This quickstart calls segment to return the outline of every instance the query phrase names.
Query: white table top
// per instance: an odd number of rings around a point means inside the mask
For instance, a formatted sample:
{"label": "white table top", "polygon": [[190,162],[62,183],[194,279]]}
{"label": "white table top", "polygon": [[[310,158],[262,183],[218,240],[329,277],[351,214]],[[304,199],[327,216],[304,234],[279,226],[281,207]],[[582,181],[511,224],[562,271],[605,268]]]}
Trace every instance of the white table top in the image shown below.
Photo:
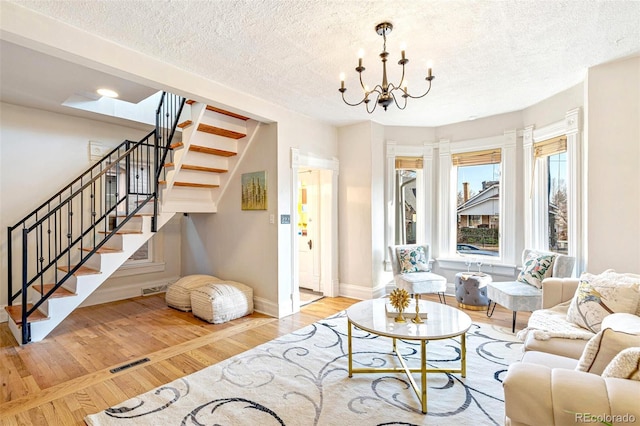
{"label": "white table top", "polygon": [[380,335],[410,340],[434,340],[454,337],[465,333],[472,326],[471,318],[465,313],[455,308],[439,303],[420,300],[420,312],[428,312],[428,317],[423,323],[415,324],[410,320],[415,317],[415,311],[407,311],[403,315],[407,322],[403,323],[395,322],[394,317],[387,316],[385,309],[385,303],[389,301],[385,298],[360,301],[347,309],[347,318],[358,328]]}

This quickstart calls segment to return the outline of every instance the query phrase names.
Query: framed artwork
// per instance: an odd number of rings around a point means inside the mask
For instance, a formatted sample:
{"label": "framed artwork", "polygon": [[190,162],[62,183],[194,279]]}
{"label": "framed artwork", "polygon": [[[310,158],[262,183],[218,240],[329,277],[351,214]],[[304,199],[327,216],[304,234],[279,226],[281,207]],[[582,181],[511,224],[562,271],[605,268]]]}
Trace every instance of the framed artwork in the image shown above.
{"label": "framed artwork", "polygon": [[242,210],[267,210],[267,171],[258,171],[260,172],[244,173],[241,177],[241,200]]}

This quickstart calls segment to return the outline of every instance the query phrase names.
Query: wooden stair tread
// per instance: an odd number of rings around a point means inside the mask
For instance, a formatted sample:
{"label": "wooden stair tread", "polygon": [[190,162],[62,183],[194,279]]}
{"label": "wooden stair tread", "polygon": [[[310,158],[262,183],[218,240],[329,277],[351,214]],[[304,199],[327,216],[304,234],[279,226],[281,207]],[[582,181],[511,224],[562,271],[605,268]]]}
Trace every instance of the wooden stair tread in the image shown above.
{"label": "wooden stair tread", "polygon": [[[105,247],[101,247],[95,252],[101,254],[117,253],[121,253],[124,251],[120,249],[116,249]],[[92,251],[95,247],[84,247],[83,246],[82,251],[86,251],[88,252]]]}
{"label": "wooden stair tread", "polygon": [[[206,172],[217,173],[225,173],[229,171],[225,169],[224,169],[208,167],[186,164],[181,165],[181,170],[189,170]],[[171,162],[172,163],[167,163],[163,166],[167,168],[175,167],[175,164]]]}
{"label": "wooden stair tread", "polygon": [[[183,182],[177,181],[179,182],[174,182],[174,186],[186,187],[207,188],[218,188],[219,186],[220,185],[212,184],[195,183],[189,182]],[[162,185],[166,185],[168,183],[165,181],[159,181],[158,183]]]}
{"label": "wooden stair tread", "polygon": [[187,120],[183,122],[182,122],[177,125],[180,128],[184,128],[192,124],[193,122],[191,120]]}
{"label": "wooden stair tread", "polygon": [[202,123],[198,125],[197,130],[203,132],[225,137],[233,139],[240,139],[246,136],[246,134],[241,133],[226,129]]}
{"label": "wooden stair tread", "polygon": [[[247,117],[228,111],[209,105],[207,105],[206,109],[215,112],[235,118],[245,121],[249,120],[249,117]],[[191,100],[187,100],[186,103],[190,105],[196,102],[197,101]]]}
{"label": "wooden stair tread", "polygon": [[244,116],[228,111],[209,105],[207,105],[206,109],[217,113],[225,115],[245,121],[249,120],[249,117]]}
{"label": "wooden stair tread", "polygon": [[[74,296],[76,294],[72,292],[63,287],[59,287],[49,298],[56,298]],[[35,284],[31,286],[34,290],[43,295],[49,292],[56,284],[45,284],[43,285]]]}
{"label": "wooden stair tread", "polygon": [[122,213],[118,213],[114,215],[111,216],[113,217],[117,217],[119,218],[131,216],[132,217],[138,217],[149,216],[153,216],[153,214],[149,213],[137,213],[133,215],[129,215]]}
{"label": "wooden stair tread", "polygon": [[[120,235],[135,234],[140,234],[144,233],[142,232],[143,231],[122,229],[114,233]],[[100,234],[107,234],[112,233],[109,231],[99,231]]]}
{"label": "wooden stair tread", "polygon": [[[75,276],[86,275],[100,274],[101,272],[98,270],[93,269],[83,265],[78,268],[74,273]],[[72,265],[70,266],[61,266],[56,269],[63,271],[64,272],[68,272],[72,269],[77,265]]]}
{"label": "wooden stair tread", "polygon": [[[8,314],[12,319],[18,326],[22,325],[22,305],[14,305],[12,306],[6,306],[5,309]],[[36,310],[31,314],[29,318],[29,322],[33,322],[40,321],[48,319],[48,317],[38,310]],[[28,304],[26,309],[31,309],[33,306],[33,304]]]}
{"label": "wooden stair tread", "polygon": [[[191,151],[220,156],[229,157],[237,155],[235,152],[218,149],[197,145],[190,145],[189,150]],[[183,142],[178,142],[169,146],[173,149],[178,148],[184,146]]]}

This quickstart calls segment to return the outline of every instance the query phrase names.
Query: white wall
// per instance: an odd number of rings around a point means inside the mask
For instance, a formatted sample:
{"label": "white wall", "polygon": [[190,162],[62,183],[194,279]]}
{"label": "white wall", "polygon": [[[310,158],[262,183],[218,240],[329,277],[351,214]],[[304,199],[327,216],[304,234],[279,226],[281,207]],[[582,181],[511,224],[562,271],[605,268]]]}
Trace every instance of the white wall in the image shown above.
{"label": "white wall", "polygon": [[368,122],[339,128],[338,133],[339,142],[338,147],[340,161],[339,192],[339,263],[340,293],[360,298],[367,298],[371,296],[373,282],[372,213],[372,124]]}
{"label": "white wall", "polygon": [[584,106],[584,85],[582,82],[549,98],[527,108],[522,111],[522,120],[525,126],[534,125],[538,128],[554,123],[563,119],[567,111]]}
{"label": "white wall", "polygon": [[[235,175],[231,177],[229,185],[219,203],[217,214],[189,214],[183,221],[183,234],[182,271],[183,275],[199,273],[211,274],[221,278],[245,283],[254,289],[254,297],[263,305],[268,302],[267,313],[277,314],[278,287],[277,276],[277,224],[270,224],[270,216],[276,217],[278,192],[276,162],[277,124],[259,126],[254,140],[248,149]],[[241,173],[267,171],[267,191],[268,201],[267,210],[241,211]]]}
{"label": "white wall", "polygon": [[[522,129],[522,111],[516,111],[483,118],[437,127],[435,131],[437,139],[446,139],[452,142],[477,139],[481,138],[492,137],[503,134],[505,130],[518,129]],[[564,117],[564,112],[561,116]]]}
{"label": "white wall", "polygon": [[[0,305],[7,305],[7,227],[13,225],[69,183],[92,165],[89,156],[89,140],[100,141],[107,147],[115,147],[126,139],[139,140],[149,132],[92,120],[68,116],[35,109],[0,103],[0,203],[3,207],[0,211],[0,238],[2,250],[0,257],[2,268],[0,272]],[[179,276],[179,232],[171,223],[159,233],[156,252],[158,256],[167,255],[162,272],[108,279],[86,304],[141,295],[140,288],[147,286],[165,284]]]}
{"label": "white wall", "polygon": [[594,67],[589,70],[587,80],[586,136],[587,144],[587,199],[588,205],[586,219],[587,241],[587,270],[596,273],[612,268],[620,272],[640,272],[640,57],[636,57]]}
{"label": "white wall", "polygon": [[399,145],[412,145],[421,146],[425,143],[431,143],[436,141],[436,128],[419,127],[384,126],[384,135],[385,141],[391,141],[395,142]]}
{"label": "white wall", "polygon": [[384,127],[378,124],[372,123],[371,132],[371,151],[372,155],[371,162],[371,233],[372,255],[372,280],[373,296],[378,297],[384,295],[386,284],[393,278],[391,273],[385,271],[384,263],[385,257],[385,232],[386,228],[385,215],[386,208],[384,192],[386,175],[385,171],[386,155],[385,131]]}

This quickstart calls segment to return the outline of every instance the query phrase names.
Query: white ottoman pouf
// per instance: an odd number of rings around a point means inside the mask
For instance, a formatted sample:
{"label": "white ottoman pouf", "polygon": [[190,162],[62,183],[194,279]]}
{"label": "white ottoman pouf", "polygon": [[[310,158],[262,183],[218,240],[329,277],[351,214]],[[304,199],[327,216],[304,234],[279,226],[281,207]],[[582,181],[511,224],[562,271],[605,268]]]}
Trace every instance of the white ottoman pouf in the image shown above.
{"label": "white ottoman pouf", "polygon": [[208,322],[216,324],[222,323],[253,313],[253,289],[243,284],[232,281],[222,281],[220,282],[206,285],[193,290],[191,293],[191,303],[193,315]]}
{"label": "white ottoman pouf", "polygon": [[165,295],[165,300],[168,306],[184,311],[191,311],[191,300],[190,295],[193,290],[208,284],[216,283],[221,281],[220,279],[214,276],[206,275],[189,275],[180,279],[170,286],[168,288]]}

